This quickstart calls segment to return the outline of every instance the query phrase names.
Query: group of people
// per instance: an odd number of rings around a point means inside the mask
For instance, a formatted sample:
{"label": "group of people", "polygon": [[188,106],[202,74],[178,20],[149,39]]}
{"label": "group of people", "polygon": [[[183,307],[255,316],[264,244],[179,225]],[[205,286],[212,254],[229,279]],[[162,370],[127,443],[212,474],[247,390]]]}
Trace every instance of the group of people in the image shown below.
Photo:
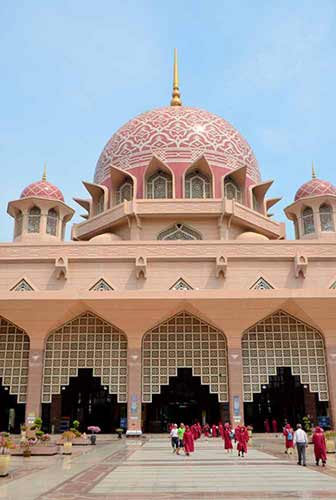
{"label": "group of people", "polygon": [[229,423],[222,424],[220,421],[217,427],[214,423],[211,428],[207,423],[202,428],[201,423],[197,422],[190,426],[181,423],[179,427],[175,424],[171,424],[169,427],[169,433],[171,440],[171,444],[174,454],[175,452],[178,456],[182,450],[188,457],[195,449],[194,442],[198,439],[200,439],[203,433],[205,438],[215,438],[220,436],[224,442],[224,448],[228,453],[233,451],[233,440],[237,445],[238,456],[244,457],[247,452],[247,444],[249,440],[249,436],[248,429],[243,425],[238,425],[234,430]]}
{"label": "group of people", "polygon": [[[308,446],[308,437],[306,432],[302,428],[301,424],[298,424],[295,432],[288,422],[283,429],[283,433],[285,437],[285,453],[291,454],[295,446],[297,447],[298,461],[298,465],[306,466],[306,449]],[[314,446],[314,453],[316,464],[318,467],[321,460],[323,468],[326,464],[327,459],[326,442],[324,432],[321,427],[318,426],[313,429],[312,441]]]}

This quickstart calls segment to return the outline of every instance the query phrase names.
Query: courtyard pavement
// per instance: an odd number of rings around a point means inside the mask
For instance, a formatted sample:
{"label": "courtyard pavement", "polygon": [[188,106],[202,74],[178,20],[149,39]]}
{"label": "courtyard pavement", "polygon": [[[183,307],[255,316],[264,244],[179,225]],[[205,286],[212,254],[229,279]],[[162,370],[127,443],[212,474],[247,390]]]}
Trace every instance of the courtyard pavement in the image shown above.
{"label": "courtyard pavement", "polygon": [[236,451],[233,455],[225,453],[221,439],[197,440],[195,453],[189,457],[172,455],[168,437],[155,435],[138,441],[128,440],[112,440],[110,436],[98,436],[97,446],[75,447],[73,456],[35,457],[13,457],[10,475],[6,478],[0,478],[0,499],[17,500],[109,500],[164,500],[175,499],[179,500],[260,499],[284,500],[291,499],[317,500],[336,497],[336,461],[334,455],[328,455],[328,465],[325,469],[315,467],[312,455],[312,446],[309,447],[307,467],[297,467],[295,455],[289,456],[283,453],[283,437],[258,435],[253,438],[248,454],[245,458],[238,458]]}

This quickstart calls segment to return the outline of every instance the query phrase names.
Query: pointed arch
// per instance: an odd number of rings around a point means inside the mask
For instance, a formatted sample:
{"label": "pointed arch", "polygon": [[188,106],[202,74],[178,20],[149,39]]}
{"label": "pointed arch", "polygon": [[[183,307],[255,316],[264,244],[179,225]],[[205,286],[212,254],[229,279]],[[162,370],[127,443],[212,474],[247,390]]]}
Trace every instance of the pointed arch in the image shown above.
{"label": "pointed arch", "polygon": [[114,206],[124,202],[125,201],[132,201],[136,197],[137,191],[137,180],[135,176],[116,167],[112,166],[110,169],[111,191],[111,206]]}
{"label": "pointed arch", "polygon": [[41,210],[38,206],[34,206],[29,210],[28,217],[28,233],[38,233],[40,232],[41,214]]}
{"label": "pointed arch", "polygon": [[19,281],[14,284],[10,289],[10,291],[21,292],[26,292],[35,291],[36,289],[30,282],[26,277],[22,277]]}
{"label": "pointed arch", "polygon": [[244,402],[253,402],[253,393],[260,393],[263,384],[269,384],[269,377],[276,375],[277,367],[290,367],[292,374],[300,377],[300,383],[309,385],[309,390],[318,394],[320,401],[328,401],[328,391],[327,372],[324,339],[319,331],[284,311],[280,310],[257,322],[243,333],[242,340],[243,384]]}
{"label": "pointed arch", "polygon": [[0,316],[0,377],[2,381],[2,385],[9,387],[10,394],[17,396],[17,403],[26,403],[29,363],[30,339],[26,332],[8,320]]}
{"label": "pointed arch", "polygon": [[328,232],[334,232],[335,230],[334,217],[333,209],[331,205],[327,203],[323,203],[319,208],[319,212],[321,231]]}
{"label": "pointed arch", "polygon": [[175,197],[175,182],[173,173],[171,169],[154,155],[144,173],[144,197],[148,199],[170,199]]}
{"label": "pointed arch", "polygon": [[213,197],[214,189],[214,176],[209,164],[204,156],[195,161],[184,173],[184,183],[183,181],[184,189],[184,198],[207,199]]}
{"label": "pointed arch", "polygon": [[43,371],[42,403],[51,403],[53,394],[60,394],[62,385],[69,385],[71,377],[78,376],[79,368],[92,368],[94,377],[99,377],[102,384],[108,386],[110,394],[116,394],[119,403],[127,402],[127,338],[124,332],[91,312],[85,312],[50,333],[46,341]]}
{"label": "pointed arch", "polygon": [[306,234],[311,234],[315,233],[315,225],[313,209],[307,206],[303,209],[302,213],[303,229],[303,233]]}
{"label": "pointed arch", "polygon": [[202,240],[202,235],[198,231],[182,223],[177,223],[160,232],[157,238],[159,240]]}
{"label": "pointed arch", "polygon": [[51,235],[53,236],[57,236],[58,227],[59,221],[59,213],[57,209],[56,208],[52,208],[48,210],[47,217],[46,232]]}
{"label": "pointed arch", "polygon": [[162,385],[169,385],[169,377],[176,377],[178,368],[191,368],[193,375],[201,378],[202,385],[208,385],[211,394],[217,394],[219,402],[228,402],[228,366],[226,337],[223,332],[197,317],[184,310],[146,332],[142,342],[142,399],[144,403],[151,402],[153,394],[160,394]]}

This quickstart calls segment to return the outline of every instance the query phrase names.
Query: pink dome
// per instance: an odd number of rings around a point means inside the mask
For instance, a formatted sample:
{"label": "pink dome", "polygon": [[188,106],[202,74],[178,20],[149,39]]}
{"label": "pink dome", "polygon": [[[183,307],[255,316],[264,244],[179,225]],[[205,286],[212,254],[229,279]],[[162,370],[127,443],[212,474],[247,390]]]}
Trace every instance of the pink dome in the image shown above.
{"label": "pink dome", "polygon": [[225,120],[209,112],[194,108],[182,106],[170,106],[149,111],[137,116],[119,129],[112,137],[106,145],[97,163],[94,179],[95,183],[102,183],[109,177],[109,167],[114,166],[125,170],[148,165],[153,155],[171,167],[178,163],[192,163],[204,154],[210,165],[232,170],[247,165],[247,175],[254,182],[260,181],[260,174],[258,165],[251,147],[235,128]]}
{"label": "pink dome", "polygon": [[304,198],[308,198],[317,196],[330,195],[336,195],[336,189],[330,182],[314,178],[302,185],[297,191],[295,195],[295,201],[297,201]]}
{"label": "pink dome", "polygon": [[64,198],[62,192],[55,186],[49,182],[45,180],[41,180],[31,184],[24,189],[21,194],[21,198],[35,197],[52,199],[64,202]]}

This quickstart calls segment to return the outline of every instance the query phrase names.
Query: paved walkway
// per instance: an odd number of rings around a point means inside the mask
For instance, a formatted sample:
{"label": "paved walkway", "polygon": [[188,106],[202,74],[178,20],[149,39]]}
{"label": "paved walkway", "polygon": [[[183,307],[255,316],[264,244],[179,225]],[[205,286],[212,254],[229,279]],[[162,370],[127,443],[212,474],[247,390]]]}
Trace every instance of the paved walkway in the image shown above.
{"label": "paved walkway", "polygon": [[0,499],[17,500],[104,500],[165,500],[176,499],[180,500],[263,499],[281,500],[294,499],[316,500],[336,497],[336,464],[334,456],[329,456],[328,465],[325,469],[314,467],[310,451],[309,461],[311,465],[305,468],[297,466],[295,456],[288,457],[282,451],[282,439],[257,437],[253,439],[253,444],[246,458],[225,454],[221,439],[205,440],[196,443],[196,453],[189,457],[172,455],[167,437],[153,437],[148,440],[101,442],[95,447],[91,446],[76,450],[72,457],[55,456],[47,458],[33,457],[26,459],[19,457],[13,457],[13,469],[9,478],[0,478]]}

